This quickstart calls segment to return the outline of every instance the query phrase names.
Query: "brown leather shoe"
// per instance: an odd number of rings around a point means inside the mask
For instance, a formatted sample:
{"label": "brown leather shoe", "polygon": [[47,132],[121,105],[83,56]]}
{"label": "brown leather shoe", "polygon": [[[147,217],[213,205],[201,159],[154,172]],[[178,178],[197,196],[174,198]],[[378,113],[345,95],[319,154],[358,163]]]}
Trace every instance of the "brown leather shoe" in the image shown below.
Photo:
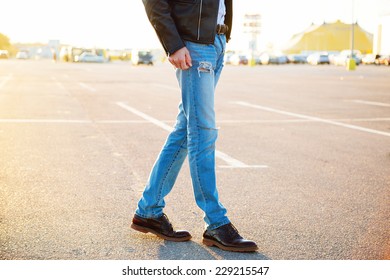
{"label": "brown leather shoe", "polygon": [[169,221],[168,217],[164,213],[161,217],[157,218],[143,218],[137,215],[134,216],[131,226],[132,229],[139,231],[143,233],[147,233],[149,232],[154,234],[161,238],[166,240],[178,242],[187,241],[192,238],[191,234],[187,231],[174,231],[172,225]]}
{"label": "brown leather shoe", "polygon": [[259,249],[255,242],[248,240],[246,240],[242,237],[240,235],[235,227],[230,223],[213,230],[206,230],[203,235],[203,243],[208,246],[215,246],[223,250],[229,251],[242,252],[253,252]]}

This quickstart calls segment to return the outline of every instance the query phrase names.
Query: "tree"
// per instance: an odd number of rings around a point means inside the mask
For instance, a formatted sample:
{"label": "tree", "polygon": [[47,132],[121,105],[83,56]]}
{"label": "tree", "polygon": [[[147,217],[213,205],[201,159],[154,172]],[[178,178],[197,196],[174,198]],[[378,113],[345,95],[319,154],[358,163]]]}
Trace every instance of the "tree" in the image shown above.
{"label": "tree", "polygon": [[1,33],[0,34],[0,49],[4,50],[8,50],[11,55],[14,55],[15,51],[16,53],[16,48],[10,43],[10,39],[5,35]]}
{"label": "tree", "polygon": [[4,35],[1,32],[0,35],[0,49],[7,49],[11,48],[12,45],[11,44],[8,37]]}

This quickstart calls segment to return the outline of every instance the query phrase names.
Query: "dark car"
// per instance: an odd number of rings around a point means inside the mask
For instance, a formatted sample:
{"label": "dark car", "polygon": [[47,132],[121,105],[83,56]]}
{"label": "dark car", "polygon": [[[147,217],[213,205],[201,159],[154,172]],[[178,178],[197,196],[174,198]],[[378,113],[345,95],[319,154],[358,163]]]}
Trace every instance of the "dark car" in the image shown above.
{"label": "dark car", "polygon": [[302,54],[292,54],[287,56],[288,58],[288,63],[298,64],[302,64],[307,63],[307,56]]}
{"label": "dark car", "polygon": [[153,65],[153,56],[151,51],[147,50],[133,50],[132,52],[132,56],[131,58],[133,65],[141,65],[139,64],[148,65]]}

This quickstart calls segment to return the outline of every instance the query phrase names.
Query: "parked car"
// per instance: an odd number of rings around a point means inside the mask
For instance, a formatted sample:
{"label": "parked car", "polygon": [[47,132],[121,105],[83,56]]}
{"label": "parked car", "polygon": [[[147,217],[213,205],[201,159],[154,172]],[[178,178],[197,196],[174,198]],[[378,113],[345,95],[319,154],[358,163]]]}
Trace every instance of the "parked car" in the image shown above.
{"label": "parked car", "polygon": [[273,54],[275,53],[263,53],[260,57],[261,64],[265,65],[272,64],[286,64],[288,61],[288,59],[286,55],[279,53]]}
{"label": "parked car", "polygon": [[247,56],[243,54],[235,54],[231,56],[229,60],[231,65],[248,65],[248,61],[249,63]]}
{"label": "parked car", "polygon": [[61,61],[70,62],[76,62],[76,58],[80,56],[83,52],[88,52],[88,50],[83,48],[68,46],[63,46],[61,49],[59,54],[60,58]]}
{"label": "parked car", "polygon": [[133,65],[141,65],[139,64],[148,65],[153,65],[153,56],[150,50],[135,50],[135,48],[132,52],[131,59]]}
{"label": "parked car", "polygon": [[9,54],[7,50],[0,50],[0,59],[8,59],[9,58]]}
{"label": "parked car", "polygon": [[381,56],[373,54],[372,54],[368,54],[362,57],[362,63],[365,64],[375,64],[375,61]]}
{"label": "parked car", "polygon": [[227,51],[224,56],[224,64],[226,65],[231,64],[230,58],[231,60],[231,58],[234,54],[234,52],[228,51]]}
{"label": "parked car", "polygon": [[378,65],[384,65],[389,66],[390,64],[390,55],[381,55],[383,56],[379,56],[376,60],[375,63]]}
{"label": "parked car", "polygon": [[292,54],[287,56],[288,60],[288,63],[301,64],[307,63],[307,56],[302,54]]}
{"label": "parked car", "polygon": [[101,63],[105,62],[105,60],[103,56],[95,54],[96,53],[90,52],[84,52],[79,55],[80,56],[75,56],[75,62],[86,62],[97,63]]}
{"label": "parked car", "polygon": [[19,51],[18,53],[17,51],[16,58],[19,59],[24,59],[24,60],[29,58],[29,55],[27,51]]}
{"label": "parked car", "polygon": [[312,65],[329,64],[330,64],[329,54],[327,53],[316,53],[309,55],[307,58],[307,62]]}
{"label": "parked car", "polygon": [[[351,50],[344,50],[338,55],[334,57],[334,63],[335,65],[346,66],[348,62],[351,57]],[[361,64],[362,60],[360,51],[355,50],[353,53],[352,58],[353,59],[355,60],[356,65],[357,65]]]}

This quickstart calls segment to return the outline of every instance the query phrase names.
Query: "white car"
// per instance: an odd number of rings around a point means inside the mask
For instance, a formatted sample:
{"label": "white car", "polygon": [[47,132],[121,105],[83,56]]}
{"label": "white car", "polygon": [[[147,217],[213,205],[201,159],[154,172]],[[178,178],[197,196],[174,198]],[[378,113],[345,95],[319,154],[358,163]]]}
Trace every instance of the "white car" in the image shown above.
{"label": "white car", "polygon": [[365,64],[375,64],[376,59],[380,58],[379,57],[378,55],[372,54],[369,54],[365,55],[362,59],[362,63]]}
{"label": "white car", "polygon": [[[338,55],[334,57],[333,62],[336,65],[342,66],[346,66],[351,56],[351,51],[349,50],[344,50]],[[361,62],[361,54],[359,51],[355,50],[352,57],[355,61],[356,65],[359,65]]]}
{"label": "white car", "polygon": [[28,59],[29,57],[28,53],[25,51],[20,51],[16,54],[16,58],[19,59]]}
{"label": "white car", "polygon": [[9,58],[9,54],[7,50],[0,50],[0,59],[8,59]]}
{"label": "white car", "polygon": [[78,56],[75,57],[75,62],[88,62],[97,63],[101,63],[105,62],[105,58],[94,53],[90,52],[84,52]]}
{"label": "white car", "polygon": [[307,62],[312,65],[326,64],[330,64],[329,55],[326,53],[314,53],[316,54],[312,54],[307,57]]}

